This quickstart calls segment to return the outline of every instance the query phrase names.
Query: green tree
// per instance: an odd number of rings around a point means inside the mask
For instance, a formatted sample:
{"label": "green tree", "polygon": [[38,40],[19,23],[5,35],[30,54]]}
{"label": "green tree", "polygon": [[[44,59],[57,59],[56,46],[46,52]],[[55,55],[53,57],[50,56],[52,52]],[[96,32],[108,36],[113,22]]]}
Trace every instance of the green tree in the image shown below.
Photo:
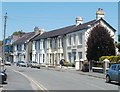
{"label": "green tree", "polygon": [[12,36],[15,35],[24,34],[25,32],[24,33],[21,29],[21,31],[14,32],[12,35]]}
{"label": "green tree", "polygon": [[86,54],[88,61],[93,60],[98,61],[101,56],[108,56],[115,55],[115,47],[114,40],[110,35],[110,34],[106,28],[99,24],[100,25],[98,25],[92,29],[88,38],[87,45],[87,56]]}
{"label": "green tree", "polygon": [[116,44],[116,48],[117,46],[119,53],[120,51],[120,33],[118,36],[118,43]]}
{"label": "green tree", "polygon": [[0,46],[2,46],[2,41],[0,41]]}
{"label": "green tree", "polygon": [[120,33],[118,36],[118,40],[120,43]]}

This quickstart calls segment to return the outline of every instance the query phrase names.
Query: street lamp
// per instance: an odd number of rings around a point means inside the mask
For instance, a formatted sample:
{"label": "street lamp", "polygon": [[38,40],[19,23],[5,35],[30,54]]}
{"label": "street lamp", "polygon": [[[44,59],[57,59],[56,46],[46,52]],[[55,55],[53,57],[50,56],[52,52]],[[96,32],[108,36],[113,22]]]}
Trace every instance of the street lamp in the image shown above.
{"label": "street lamp", "polygon": [[[4,50],[5,46],[5,42],[6,32],[6,27],[7,17],[7,13],[6,11],[4,18],[5,18],[4,27],[4,33],[3,46],[3,58],[2,62],[4,65],[5,56],[5,48]],[[3,70],[4,68],[4,67],[3,65]]]}

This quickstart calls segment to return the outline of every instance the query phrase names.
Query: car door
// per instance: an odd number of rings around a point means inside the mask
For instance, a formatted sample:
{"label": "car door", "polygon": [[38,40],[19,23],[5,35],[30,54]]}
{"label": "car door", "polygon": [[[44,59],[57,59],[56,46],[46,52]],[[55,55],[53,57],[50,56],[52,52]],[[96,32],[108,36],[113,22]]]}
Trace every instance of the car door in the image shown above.
{"label": "car door", "polygon": [[116,79],[115,75],[116,71],[116,65],[112,65],[112,66],[109,72],[110,74],[110,76],[111,80],[115,80]]}
{"label": "car door", "polygon": [[115,81],[118,81],[119,83],[120,79],[120,65],[118,65],[116,66],[115,77]]}
{"label": "car door", "polygon": [[114,80],[117,81],[118,81],[118,75],[119,71],[118,70],[118,65],[116,65],[116,67],[114,71]]}

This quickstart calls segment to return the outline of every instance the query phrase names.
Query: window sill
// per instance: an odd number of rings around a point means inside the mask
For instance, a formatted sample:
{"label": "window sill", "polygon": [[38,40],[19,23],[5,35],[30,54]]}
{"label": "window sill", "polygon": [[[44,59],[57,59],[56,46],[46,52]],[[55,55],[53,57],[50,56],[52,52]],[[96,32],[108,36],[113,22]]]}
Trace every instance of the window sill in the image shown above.
{"label": "window sill", "polygon": [[74,46],[76,46],[76,44],[71,45]]}
{"label": "window sill", "polygon": [[79,44],[76,46],[82,46],[84,44]]}
{"label": "window sill", "polygon": [[69,46],[73,46],[71,45],[66,45]]}

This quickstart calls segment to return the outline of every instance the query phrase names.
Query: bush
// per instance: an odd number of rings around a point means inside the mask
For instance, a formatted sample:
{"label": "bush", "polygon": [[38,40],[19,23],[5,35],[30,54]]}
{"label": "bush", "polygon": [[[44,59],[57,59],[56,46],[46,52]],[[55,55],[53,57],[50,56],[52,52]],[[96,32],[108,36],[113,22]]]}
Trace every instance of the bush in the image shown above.
{"label": "bush", "polygon": [[64,62],[64,66],[68,66],[75,67],[75,63]]}
{"label": "bush", "polygon": [[98,62],[95,63],[94,61],[93,67],[98,67],[102,68],[103,67],[103,63],[100,62],[96,63]]}
{"label": "bush", "polygon": [[120,60],[120,56],[103,56],[99,58],[99,62],[101,62],[102,63],[104,59],[108,59],[110,62],[111,63],[118,63]]}

